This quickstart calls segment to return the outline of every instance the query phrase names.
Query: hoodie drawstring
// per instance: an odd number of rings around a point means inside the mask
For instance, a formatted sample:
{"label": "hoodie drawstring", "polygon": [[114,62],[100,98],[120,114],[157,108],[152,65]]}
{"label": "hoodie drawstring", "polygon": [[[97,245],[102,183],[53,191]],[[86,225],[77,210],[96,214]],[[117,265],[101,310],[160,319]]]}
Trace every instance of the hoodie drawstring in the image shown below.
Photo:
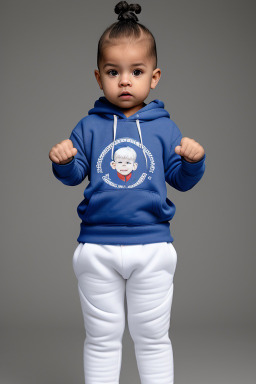
{"label": "hoodie drawstring", "polygon": [[[147,158],[144,147],[143,148],[142,136],[141,129],[139,121],[139,119],[136,119],[136,123],[140,138],[140,141],[143,152],[146,162],[146,168],[147,166]],[[117,124],[117,117],[118,116],[114,115],[114,124],[113,126],[114,136],[112,150],[112,160],[114,159],[113,157],[114,149],[114,145],[116,136]]]}
{"label": "hoodie drawstring", "polygon": [[147,159],[143,145],[142,138],[141,130],[138,118],[136,121],[137,127],[139,133],[142,149],[143,147],[143,153],[145,157],[146,163],[146,168],[147,166]]}
{"label": "hoodie drawstring", "polygon": [[113,126],[114,136],[113,140],[112,153],[111,159],[114,160],[113,154],[114,150],[114,146],[116,135],[117,121],[117,117],[118,116],[114,115],[114,124]]}

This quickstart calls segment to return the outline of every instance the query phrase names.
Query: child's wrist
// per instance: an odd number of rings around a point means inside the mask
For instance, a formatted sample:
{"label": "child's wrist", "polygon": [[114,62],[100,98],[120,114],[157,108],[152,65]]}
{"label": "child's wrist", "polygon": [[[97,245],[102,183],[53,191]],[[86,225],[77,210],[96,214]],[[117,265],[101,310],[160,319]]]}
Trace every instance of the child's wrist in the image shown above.
{"label": "child's wrist", "polygon": [[57,164],[61,165],[65,165],[70,163],[70,161],[71,163],[74,158],[74,156],[72,156],[72,157],[66,160],[59,163]]}

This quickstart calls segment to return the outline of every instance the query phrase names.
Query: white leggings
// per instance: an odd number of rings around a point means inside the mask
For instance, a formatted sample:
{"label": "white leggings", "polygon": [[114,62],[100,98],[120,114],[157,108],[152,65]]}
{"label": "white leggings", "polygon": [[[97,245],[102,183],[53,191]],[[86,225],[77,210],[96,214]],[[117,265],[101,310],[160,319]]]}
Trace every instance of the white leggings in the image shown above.
{"label": "white leggings", "polygon": [[136,359],[140,378],[142,384],[173,384],[174,380],[172,345],[168,333],[170,321],[173,292],[173,281],[177,260],[177,253],[171,242],[160,242],[147,244],[131,245],[105,245],[90,243],[79,243],[73,255],[73,268],[78,281],[78,288],[84,320],[86,335],[84,346],[84,366],[85,384],[118,384],[119,380],[122,357],[122,339],[125,326],[125,308],[124,304],[125,294],[127,299],[127,317],[130,334],[134,343]]}

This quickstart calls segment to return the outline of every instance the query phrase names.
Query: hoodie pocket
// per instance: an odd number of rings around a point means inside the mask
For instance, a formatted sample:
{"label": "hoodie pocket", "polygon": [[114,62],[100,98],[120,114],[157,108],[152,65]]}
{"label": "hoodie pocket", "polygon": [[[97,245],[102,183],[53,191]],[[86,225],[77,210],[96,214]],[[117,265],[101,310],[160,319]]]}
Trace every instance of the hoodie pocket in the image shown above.
{"label": "hoodie pocket", "polygon": [[143,225],[155,223],[159,221],[159,206],[160,196],[156,192],[140,189],[126,189],[110,191],[98,191],[93,193],[89,201],[89,203],[86,209],[80,217],[85,222],[89,224],[129,225]]}
{"label": "hoodie pocket", "polygon": [[161,201],[161,199],[160,195],[156,193],[156,205],[159,219],[161,219],[158,221],[170,221],[173,217],[175,213],[176,209],[175,205],[172,202],[169,198],[168,199],[167,197],[165,201]]}

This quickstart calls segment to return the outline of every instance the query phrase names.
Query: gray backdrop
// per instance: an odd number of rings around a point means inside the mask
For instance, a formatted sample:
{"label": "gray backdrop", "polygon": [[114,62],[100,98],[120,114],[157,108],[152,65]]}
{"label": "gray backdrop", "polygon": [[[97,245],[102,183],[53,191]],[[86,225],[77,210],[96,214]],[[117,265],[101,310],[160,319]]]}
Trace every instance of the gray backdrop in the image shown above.
{"label": "gray backdrop", "polygon": [[[192,190],[182,193],[168,186],[168,197],[175,203],[177,210],[171,225],[175,248],[178,255],[172,312],[171,331],[173,336],[177,384],[185,382],[185,370],[189,375],[191,383],[209,383],[209,376],[216,383],[253,383],[255,379],[254,369],[256,316],[255,305],[255,146],[255,71],[256,65],[255,42],[255,2],[248,0],[199,0],[151,1],[139,0],[143,10],[138,19],[151,30],[156,40],[162,77],[156,89],[152,90],[146,102],[157,98],[162,100],[183,134],[201,143],[206,151],[206,171],[202,179]],[[0,361],[13,364],[2,370],[2,384],[29,383],[55,383],[83,382],[82,355],[84,332],[82,315],[77,289],[77,281],[72,268],[72,259],[80,224],[76,210],[89,179],[75,187],[67,187],[54,178],[48,154],[52,146],[69,136],[72,129],[102,95],[94,77],[98,39],[107,26],[117,20],[113,10],[118,1],[46,0],[1,0],[1,7],[1,163],[1,277],[0,282],[2,346]],[[130,383],[133,374],[133,383],[139,383],[132,343],[126,329],[121,383]],[[211,356],[204,366],[206,376],[200,376],[201,357]],[[227,344],[230,348],[221,358],[221,351]],[[211,341],[199,346],[211,334]],[[247,358],[239,365],[247,350]],[[221,365],[229,357],[229,365]],[[245,329],[251,334],[246,338]]]}

